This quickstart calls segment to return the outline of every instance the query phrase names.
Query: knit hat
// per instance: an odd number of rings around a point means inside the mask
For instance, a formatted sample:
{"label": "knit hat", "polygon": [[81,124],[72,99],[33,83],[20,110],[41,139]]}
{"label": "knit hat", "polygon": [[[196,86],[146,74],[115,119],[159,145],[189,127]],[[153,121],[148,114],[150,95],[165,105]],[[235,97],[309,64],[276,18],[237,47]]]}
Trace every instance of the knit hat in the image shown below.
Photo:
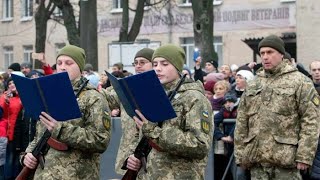
{"label": "knit hat", "polygon": [[8,68],[8,69],[12,69],[14,71],[21,71],[21,67],[19,63],[12,63]]}
{"label": "knit hat", "polygon": [[90,72],[88,71],[93,71],[93,66],[90,64],[85,64],[84,69],[82,70],[86,71]]}
{"label": "knit hat", "polygon": [[214,81],[207,81],[204,83],[204,87],[205,91],[211,91],[209,92],[213,93],[213,89],[216,82]]}
{"label": "knit hat", "polygon": [[275,35],[270,35],[266,37],[262,40],[260,42],[258,46],[259,52],[262,47],[270,47],[277,50],[279,52],[284,55],[285,53],[285,45],[282,39]]}
{"label": "knit hat", "polygon": [[210,59],[205,62],[210,63],[217,69],[218,67],[218,62],[212,59]]}
{"label": "knit hat", "polygon": [[232,64],[230,67],[231,71],[234,72],[238,70],[239,68],[240,67],[235,64]]}
{"label": "knit hat", "polygon": [[145,58],[150,61],[152,60],[152,56],[154,52],[154,50],[149,48],[144,48],[142,49],[136,53],[134,60],[135,59],[138,57],[142,57]]}
{"label": "knit hat", "polygon": [[241,70],[237,72],[236,76],[239,75],[240,75],[245,78],[246,82],[250,81],[254,79],[254,76],[252,72],[247,70]]}
{"label": "knit hat", "polygon": [[168,45],[164,45],[155,50],[155,51],[152,57],[152,61],[157,57],[161,57],[166,59],[167,60],[180,72],[182,72],[183,66],[185,59],[185,53],[183,49],[182,48],[172,44],[166,44]]}
{"label": "knit hat", "polygon": [[38,75],[38,77],[41,77],[45,75],[43,73],[38,71],[39,70],[33,70],[27,74],[26,77],[30,78],[34,75]]}
{"label": "knit hat", "polygon": [[191,78],[192,74],[189,68],[185,63],[183,66],[183,70],[186,70],[190,76]]}
{"label": "knit hat", "polygon": [[287,59],[291,61],[291,55],[287,52],[285,52],[284,57],[284,59]]}
{"label": "knit hat", "polygon": [[115,66],[119,68],[121,70],[123,70],[123,66],[125,66],[120,62],[119,63],[115,63],[113,66]]}
{"label": "knit hat", "polygon": [[79,67],[81,72],[82,72],[84,68],[85,62],[86,57],[84,49],[81,48],[73,45],[67,45],[63,47],[59,52],[56,59],[58,59],[59,56],[64,55],[71,57],[77,64]]}
{"label": "knit hat", "polygon": [[31,63],[27,62],[23,62],[21,65],[21,68],[25,67],[26,68],[30,68],[30,70],[32,66]]}
{"label": "knit hat", "polygon": [[213,81],[218,82],[216,81],[224,80],[224,74],[220,73],[209,73],[209,75],[208,73],[206,77],[205,75],[205,80],[208,81]]}
{"label": "knit hat", "polygon": [[238,99],[237,98],[236,94],[233,92],[229,92],[231,91],[228,92],[225,94],[223,104],[227,102],[228,101],[235,103],[236,103]]}
{"label": "knit hat", "polygon": [[237,72],[241,71],[242,70],[251,71],[252,73],[252,69],[247,65],[242,65],[244,66],[240,66],[237,70]]}

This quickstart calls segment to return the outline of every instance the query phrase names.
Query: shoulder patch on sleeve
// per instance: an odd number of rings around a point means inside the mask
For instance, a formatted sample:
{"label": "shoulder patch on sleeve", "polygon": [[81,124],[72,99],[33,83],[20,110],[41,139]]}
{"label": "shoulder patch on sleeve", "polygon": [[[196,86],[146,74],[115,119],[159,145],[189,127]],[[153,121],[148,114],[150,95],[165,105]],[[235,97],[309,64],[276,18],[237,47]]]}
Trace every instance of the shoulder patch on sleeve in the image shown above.
{"label": "shoulder patch on sleeve", "polygon": [[110,115],[107,110],[104,110],[103,114],[103,118],[102,119],[104,127],[108,130],[110,130],[111,126],[111,120]]}
{"label": "shoulder patch on sleeve", "polygon": [[208,134],[210,131],[210,127],[211,129],[209,122],[207,120],[203,119],[201,119],[201,129],[204,133]]}
{"label": "shoulder patch on sleeve", "polygon": [[209,116],[209,115],[208,111],[202,111],[202,115],[204,118],[208,118]]}
{"label": "shoulder patch on sleeve", "polygon": [[319,106],[320,105],[320,101],[319,97],[315,94],[314,94],[311,101],[317,106]]}

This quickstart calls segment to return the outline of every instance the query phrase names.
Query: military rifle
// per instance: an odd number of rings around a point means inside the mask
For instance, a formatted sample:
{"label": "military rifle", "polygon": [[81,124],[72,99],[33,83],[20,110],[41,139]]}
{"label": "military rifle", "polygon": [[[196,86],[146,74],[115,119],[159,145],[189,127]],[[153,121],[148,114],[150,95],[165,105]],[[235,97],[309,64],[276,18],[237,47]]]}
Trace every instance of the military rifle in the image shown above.
{"label": "military rifle", "polygon": [[[52,138],[51,137],[51,133],[47,128],[44,133],[38,142],[35,147],[31,152],[33,156],[37,158],[42,169],[44,168],[44,156],[48,150],[48,145],[53,148],[59,150],[66,150],[68,149],[67,145],[56,140]],[[16,178],[16,180],[27,180],[30,175],[35,173],[35,172],[37,168],[33,169],[28,168],[25,165],[19,174]],[[85,80],[81,86],[76,94],[76,98],[78,98],[83,89],[84,89],[89,81],[90,80]]]}
{"label": "military rifle", "polygon": [[[145,136],[143,136],[139,142],[134,152],[134,156],[141,161],[142,167],[145,172],[147,172],[146,166],[146,162],[148,154],[149,154],[152,149],[152,147],[150,144],[149,139]],[[186,76],[186,74],[184,74],[181,78],[174,90],[169,92],[168,95],[168,97],[169,101],[173,101],[172,100],[185,80]],[[139,171],[140,170],[136,171],[128,169],[127,170],[125,174],[122,178],[122,180],[136,180]],[[158,126],[162,127],[162,123],[159,123]],[[126,164],[126,163],[127,162],[123,163]]]}

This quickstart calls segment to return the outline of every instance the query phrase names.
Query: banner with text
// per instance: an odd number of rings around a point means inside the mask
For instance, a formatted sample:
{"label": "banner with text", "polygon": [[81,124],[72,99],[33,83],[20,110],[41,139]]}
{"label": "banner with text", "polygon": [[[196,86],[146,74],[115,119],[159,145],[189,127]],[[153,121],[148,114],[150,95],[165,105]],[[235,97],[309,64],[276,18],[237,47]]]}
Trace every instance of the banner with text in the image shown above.
{"label": "banner with text", "polygon": [[[296,23],[295,15],[296,11],[295,3],[278,3],[251,5],[223,5],[214,7],[214,31],[225,31],[244,30],[268,28],[295,27]],[[140,34],[145,34],[166,33],[171,32],[176,33],[193,32],[193,14],[191,10],[177,6],[177,7],[172,8],[170,13],[165,9],[159,12],[154,12],[150,10],[145,13],[140,31]],[[98,33],[105,36],[119,34],[119,30],[121,26],[121,16],[107,18],[100,16],[98,19]],[[132,17],[129,22],[132,22]]]}

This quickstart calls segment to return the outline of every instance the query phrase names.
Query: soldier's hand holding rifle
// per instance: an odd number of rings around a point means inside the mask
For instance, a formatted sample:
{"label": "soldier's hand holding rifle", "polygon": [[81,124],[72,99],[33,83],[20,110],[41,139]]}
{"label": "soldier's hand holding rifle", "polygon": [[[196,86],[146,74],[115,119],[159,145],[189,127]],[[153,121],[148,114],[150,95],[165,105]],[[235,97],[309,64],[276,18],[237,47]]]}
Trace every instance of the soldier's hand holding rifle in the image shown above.
{"label": "soldier's hand holding rifle", "polygon": [[[141,167],[141,161],[132,154],[132,155],[129,156],[127,161],[127,165],[126,167],[131,170],[138,171]],[[144,116],[139,110],[135,110],[136,114],[140,117],[139,118],[135,116],[133,118],[138,128],[141,129],[144,123],[148,123],[148,121]]]}
{"label": "soldier's hand holding rifle", "polygon": [[[58,122],[48,114],[44,112],[41,112],[41,115],[39,116],[40,120],[47,129],[51,132],[53,131],[53,130],[56,126]],[[23,163],[24,165],[30,169],[35,169],[37,167],[38,163],[38,162],[37,158],[32,155],[32,153],[28,153],[24,156]]]}
{"label": "soldier's hand holding rifle", "polygon": [[130,155],[127,161],[127,166],[125,166],[129,169],[130,169],[134,171],[139,171],[139,170],[141,166],[141,161],[138,159],[132,154],[133,155]]}

